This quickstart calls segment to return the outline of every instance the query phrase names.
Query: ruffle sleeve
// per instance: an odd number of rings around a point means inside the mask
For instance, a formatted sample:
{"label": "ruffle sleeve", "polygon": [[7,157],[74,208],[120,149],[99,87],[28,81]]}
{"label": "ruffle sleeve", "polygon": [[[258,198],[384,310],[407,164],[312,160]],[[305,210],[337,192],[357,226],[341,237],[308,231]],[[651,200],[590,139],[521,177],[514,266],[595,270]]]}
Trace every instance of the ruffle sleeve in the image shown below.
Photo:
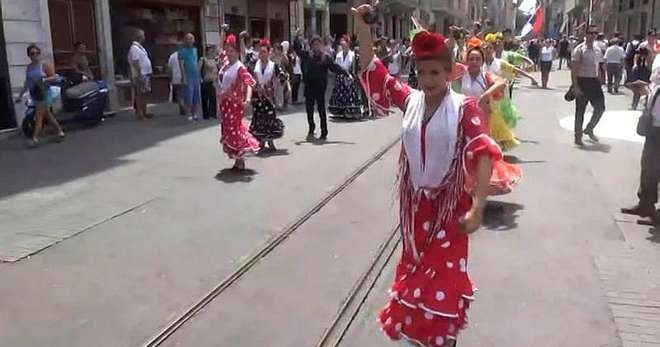
{"label": "ruffle sleeve", "polygon": [[245,67],[241,67],[239,71],[239,75],[243,83],[243,85],[253,87],[256,85],[256,81],[250,73]]}
{"label": "ruffle sleeve", "polygon": [[362,72],[360,79],[369,98],[374,104],[378,113],[382,115],[387,115],[393,106],[405,111],[407,99],[411,92],[411,88],[407,85],[389,74],[387,68],[378,58],[374,57],[366,70]]}
{"label": "ruffle sleeve", "polygon": [[463,115],[461,121],[461,125],[463,129],[464,143],[466,144],[463,150],[465,174],[470,187],[474,185],[474,177],[478,160],[481,156],[486,155],[490,157],[492,162],[494,162],[502,159],[502,152],[496,142],[489,137],[483,112],[476,99],[472,97],[467,97],[463,105]]}

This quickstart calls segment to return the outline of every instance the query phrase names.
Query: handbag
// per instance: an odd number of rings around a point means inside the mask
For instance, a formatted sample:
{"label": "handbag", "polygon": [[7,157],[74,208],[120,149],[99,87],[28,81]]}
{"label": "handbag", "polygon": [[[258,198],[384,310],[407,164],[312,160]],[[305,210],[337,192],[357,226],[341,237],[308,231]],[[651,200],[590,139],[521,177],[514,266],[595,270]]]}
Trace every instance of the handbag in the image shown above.
{"label": "handbag", "polygon": [[656,91],[650,104],[647,102],[643,110],[641,115],[638,120],[636,131],[638,135],[646,137],[650,132],[653,125],[653,116],[651,113],[654,105],[660,95],[660,89],[656,90]]}
{"label": "handbag", "polygon": [[564,99],[565,101],[570,102],[574,101],[576,97],[575,94],[573,86],[572,85],[566,93],[565,92]]}

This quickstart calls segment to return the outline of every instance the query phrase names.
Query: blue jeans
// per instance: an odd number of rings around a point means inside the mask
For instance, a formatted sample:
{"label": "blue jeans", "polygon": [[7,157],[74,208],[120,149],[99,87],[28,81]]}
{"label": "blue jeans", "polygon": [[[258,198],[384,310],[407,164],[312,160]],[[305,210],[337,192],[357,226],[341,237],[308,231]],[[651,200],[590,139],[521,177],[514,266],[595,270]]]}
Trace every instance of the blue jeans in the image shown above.
{"label": "blue jeans", "polygon": [[197,107],[201,106],[201,81],[193,79],[188,79],[186,85],[182,85],[183,91],[184,100],[187,107]]}

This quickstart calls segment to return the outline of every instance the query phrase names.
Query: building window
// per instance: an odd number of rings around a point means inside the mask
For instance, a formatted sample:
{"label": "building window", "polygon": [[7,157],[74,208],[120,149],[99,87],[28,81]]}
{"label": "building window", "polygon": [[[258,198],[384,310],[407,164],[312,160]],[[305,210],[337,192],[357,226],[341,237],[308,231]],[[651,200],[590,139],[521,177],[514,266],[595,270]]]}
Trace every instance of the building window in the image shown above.
{"label": "building window", "polygon": [[635,6],[635,4],[634,0],[630,0],[629,3],[629,9],[633,9]]}

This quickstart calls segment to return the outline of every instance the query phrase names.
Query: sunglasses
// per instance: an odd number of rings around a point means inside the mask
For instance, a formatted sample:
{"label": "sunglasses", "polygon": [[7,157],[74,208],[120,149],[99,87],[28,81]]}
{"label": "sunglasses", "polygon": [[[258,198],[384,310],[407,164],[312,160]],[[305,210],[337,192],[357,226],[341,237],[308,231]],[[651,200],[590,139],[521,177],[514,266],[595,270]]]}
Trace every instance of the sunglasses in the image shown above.
{"label": "sunglasses", "polygon": [[37,56],[41,54],[39,51],[31,51],[30,53],[29,51],[29,56]]}

